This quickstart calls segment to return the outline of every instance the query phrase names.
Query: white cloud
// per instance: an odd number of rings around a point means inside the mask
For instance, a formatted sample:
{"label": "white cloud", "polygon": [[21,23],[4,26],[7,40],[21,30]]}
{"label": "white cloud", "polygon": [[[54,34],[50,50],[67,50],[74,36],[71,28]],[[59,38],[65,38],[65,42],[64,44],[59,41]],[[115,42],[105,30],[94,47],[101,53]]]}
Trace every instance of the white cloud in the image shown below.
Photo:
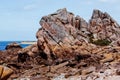
{"label": "white cloud", "polygon": [[32,10],[38,7],[36,6],[38,5],[33,4],[29,4],[29,5],[24,6],[24,10]]}

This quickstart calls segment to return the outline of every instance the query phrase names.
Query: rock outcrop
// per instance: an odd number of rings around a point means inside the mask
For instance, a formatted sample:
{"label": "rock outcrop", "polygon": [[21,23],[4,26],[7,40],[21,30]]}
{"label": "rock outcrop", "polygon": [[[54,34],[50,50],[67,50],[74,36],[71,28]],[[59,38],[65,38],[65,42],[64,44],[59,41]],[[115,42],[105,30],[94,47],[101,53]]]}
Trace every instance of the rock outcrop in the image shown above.
{"label": "rock outcrop", "polygon": [[39,43],[37,43],[40,50],[42,50],[45,54],[49,55],[46,57],[50,57],[51,54],[56,56],[57,57],[59,56],[60,58],[59,54],[63,53],[64,56],[64,53],[69,52],[69,55],[73,55],[72,46],[78,45],[82,43],[80,42],[84,42],[88,43],[89,41],[89,37],[87,35],[89,34],[88,27],[88,23],[82,18],[78,16],[75,17],[74,14],[69,12],[65,9],[61,9],[59,10],[55,13],[51,14],[47,16],[42,17],[42,19],[40,21],[40,25],[42,26],[37,33],[36,38],[37,36],[38,42]]}
{"label": "rock outcrop", "polygon": [[[42,18],[40,21],[40,25],[42,26],[38,31],[36,35],[37,39],[38,39],[37,43],[39,50],[40,50],[46,54],[49,59],[54,56],[55,59],[55,57],[68,58],[65,56],[68,56],[70,58],[71,55],[73,57],[74,56],[83,54],[82,52],[81,54],[81,50],[80,46],[86,44],[88,45],[85,47],[86,51],[85,50],[84,54],[90,53],[90,50],[86,49],[91,47],[92,46],[87,46],[91,43],[104,46],[107,45],[112,44],[118,41],[120,37],[120,27],[115,20],[111,19],[113,18],[108,14],[106,12],[104,13],[98,10],[94,10],[93,13],[93,14],[88,24],[83,18],[82,18],[78,16],[75,17],[73,13],[69,12],[65,9],[61,9],[56,12],[47,16],[42,17]],[[74,52],[77,51],[79,52]]]}
{"label": "rock outcrop", "polygon": [[93,13],[93,14],[90,20],[89,24],[90,28],[89,27],[90,33],[94,34],[93,35],[93,39],[96,40],[102,40],[106,39],[112,42],[114,42],[118,40],[119,40],[120,36],[120,27],[118,23],[107,13],[106,12],[104,13],[98,10],[94,10]]}
{"label": "rock outcrop", "polygon": [[[21,48],[18,44],[14,43],[7,46],[5,51],[0,51],[0,56],[1,54],[0,61],[0,78],[4,80],[6,79],[4,78],[8,78],[11,80],[15,79],[20,80],[26,79],[29,80],[55,80],[59,79],[64,80],[62,79],[68,80],[72,79],[89,80],[107,80],[111,79],[114,80],[118,80],[120,77],[120,45],[120,40],[119,42],[120,34],[120,28],[116,21],[111,18],[106,12],[104,13],[98,10],[94,10],[91,18],[89,22],[87,22],[82,18],[78,16],[74,16],[74,14],[70,12],[69,12],[65,9],[61,9],[56,12],[47,16],[42,17],[40,21],[40,25],[42,26],[38,31],[36,35],[37,39],[38,39],[37,44],[34,44],[29,46],[25,48]],[[9,70],[3,70],[4,66],[9,68]]]}

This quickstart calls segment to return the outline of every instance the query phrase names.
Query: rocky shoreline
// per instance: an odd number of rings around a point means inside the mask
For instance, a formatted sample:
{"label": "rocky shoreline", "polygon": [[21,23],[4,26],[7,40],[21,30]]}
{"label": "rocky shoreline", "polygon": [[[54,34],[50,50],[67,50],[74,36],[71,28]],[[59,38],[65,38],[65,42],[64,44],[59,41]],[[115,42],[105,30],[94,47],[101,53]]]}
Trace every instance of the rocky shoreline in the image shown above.
{"label": "rocky shoreline", "polygon": [[[21,48],[18,44],[14,43],[7,46],[5,51],[0,51],[0,65],[2,65],[2,68],[0,68],[0,78],[1,80],[5,80],[6,77],[7,79],[6,80],[12,80],[16,79],[19,80],[23,79],[32,80],[119,80],[120,78],[120,40],[119,42],[120,34],[120,27],[118,23],[107,13],[106,12],[104,13],[98,10],[94,10],[91,18],[88,22],[79,16],[74,16],[74,14],[70,12],[69,12],[64,8],[65,9],[60,9],[56,12],[47,16],[42,17],[40,21],[40,25],[42,26],[38,31],[36,34],[37,41],[38,42],[34,44],[25,48]],[[6,73],[4,73],[8,71],[3,71],[4,66],[12,70],[11,74]],[[2,76],[2,75],[7,75],[3,77]]]}

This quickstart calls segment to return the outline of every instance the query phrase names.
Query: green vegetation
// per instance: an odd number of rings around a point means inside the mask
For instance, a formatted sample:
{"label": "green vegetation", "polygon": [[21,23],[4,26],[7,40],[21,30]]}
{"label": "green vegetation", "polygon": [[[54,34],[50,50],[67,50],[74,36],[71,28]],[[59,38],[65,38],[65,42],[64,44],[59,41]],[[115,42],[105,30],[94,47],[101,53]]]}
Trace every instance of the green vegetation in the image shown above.
{"label": "green vegetation", "polygon": [[93,38],[94,38],[92,33],[90,34],[88,34],[90,42],[92,43],[93,42]]}
{"label": "green vegetation", "polygon": [[89,38],[91,43],[101,46],[106,46],[110,44],[112,42],[107,39],[99,40],[95,40],[94,42],[93,38],[94,40],[93,34],[91,34],[87,35],[91,38]]}
{"label": "green vegetation", "polygon": [[98,40],[91,42],[94,44],[102,46],[106,46],[110,44],[112,42],[107,40],[108,39],[104,39],[102,40]]}

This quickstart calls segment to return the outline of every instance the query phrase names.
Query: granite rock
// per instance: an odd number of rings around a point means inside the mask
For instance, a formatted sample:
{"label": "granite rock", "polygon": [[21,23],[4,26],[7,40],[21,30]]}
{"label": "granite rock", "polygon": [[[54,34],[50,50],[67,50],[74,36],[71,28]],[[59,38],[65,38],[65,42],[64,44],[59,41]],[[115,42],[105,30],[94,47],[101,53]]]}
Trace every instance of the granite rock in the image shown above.
{"label": "granite rock", "polygon": [[108,13],[104,12],[104,13],[99,10],[94,10],[91,18],[89,22],[90,28],[89,29],[90,31],[93,35],[94,40],[100,40],[107,39],[112,42],[113,42],[117,41],[120,37],[120,26],[119,25]]}
{"label": "granite rock", "polygon": [[[79,16],[74,16],[74,14],[70,12],[69,12],[64,8],[65,9],[60,9],[56,12],[52,14],[46,15],[48,16],[43,16],[41,20],[40,21],[41,28],[38,30],[36,34],[37,40],[38,49],[43,53],[44,51],[44,55],[47,55],[47,59],[50,59],[48,60],[55,58],[53,59],[60,57],[58,58],[68,58],[76,56],[78,54],[80,55],[86,53],[91,53],[90,50],[85,50],[88,48],[90,48],[90,46],[84,48],[84,50],[80,50],[80,48],[79,48],[81,45],[93,43],[104,46],[109,45],[109,43],[116,45],[119,44],[120,32],[120,28],[118,23],[107,13],[106,12],[104,13],[98,10],[94,10],[93,13],[93,14],[88,24],[84,19]],[[75,45],[77,49],[72,48],[74,47]],[[66,54],[66,57],[65,56]]]}
{"label": "granite rock", "polygon": [[[60,54],[58,53],[66,53],[68,51],[70,55],[70,50],[71,52],[73,51],[69,49],[73,46],[71,45],[75,45],[75,43],[79,43],[84,41],[84,42],[88,43],[89,39],[87,35],[89,34],[88,27],[88,23],[82,18],[78,16],[75,17],[73,13],[69,12],[64,8],[65,9],[61,9],[54,13],[47,16],[42,17],[41,21],[40,19],[40,25],[43,27],[39,29],[36,35],[37,39],[38,39],[37,44],[39,49],[43,51],[44,53],[48,55],[48,58],[50,58],[50,54],[52,53],[52,54],[57,56],[58,55]],[[66,51],[65,49],[66,47]],[[60,51],[62,52],[59,52]]]}

